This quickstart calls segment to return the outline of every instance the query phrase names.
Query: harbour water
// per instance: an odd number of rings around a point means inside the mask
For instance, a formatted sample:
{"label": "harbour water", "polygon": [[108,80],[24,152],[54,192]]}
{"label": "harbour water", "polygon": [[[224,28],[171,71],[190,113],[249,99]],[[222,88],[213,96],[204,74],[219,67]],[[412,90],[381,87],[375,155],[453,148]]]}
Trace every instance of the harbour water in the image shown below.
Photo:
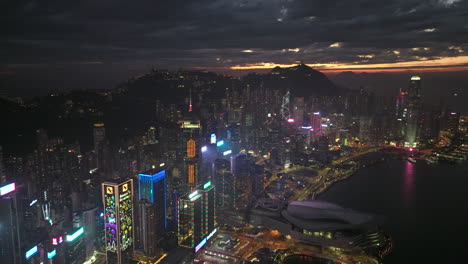
{"label": "harbour water", "polygon": [[430,165],[420,159],[414,164],[408,161],[394,160],[389,160],[363,169],[348,179],[337,183],[318,197],[318,199],[332,202],[360,211],[382,215],[386,217],[384,229],[393,238],[394,244],[393,252],[384,258],[383,263],[388,264],[417,263],[466,263],[468,256],[468,165],[436,164]]}

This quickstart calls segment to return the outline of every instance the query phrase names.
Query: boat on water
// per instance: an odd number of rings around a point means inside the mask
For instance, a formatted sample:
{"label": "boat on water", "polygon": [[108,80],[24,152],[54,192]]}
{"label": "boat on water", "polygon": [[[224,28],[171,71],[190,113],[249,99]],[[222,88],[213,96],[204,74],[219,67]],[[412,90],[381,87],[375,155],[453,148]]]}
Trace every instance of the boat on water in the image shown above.
{"label": "boat on water", "polygon": [[416,163],[416,160],[414,158],[408,157],[407,160],[412,163]]}
{"label": "boat on water", "polygon": [[428,157],[425,159],[428,164],[436,164],[438,161],[439,160],[435,157],[432,156]]}

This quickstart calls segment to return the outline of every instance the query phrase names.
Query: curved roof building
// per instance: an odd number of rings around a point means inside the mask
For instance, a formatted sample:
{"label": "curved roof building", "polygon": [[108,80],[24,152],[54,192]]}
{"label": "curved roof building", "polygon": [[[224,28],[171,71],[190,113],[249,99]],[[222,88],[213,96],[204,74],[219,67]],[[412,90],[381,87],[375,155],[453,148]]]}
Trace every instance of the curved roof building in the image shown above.
{"label": "curved roof building", "polygon": [[[256,202],[251,214],[252,223],[258,225],[277,230],[286,235],[291,235],[294,239],[307,241],[321,245],[338,246],[344,248],[356,246],[370,241],[373,244],[379,245],[383,237],[379,229],[383,222],[383,217],[359,212],[328,202],[319,200],[287,202],[279,200],[267,199],[261,199]],[[378,234],[378,239],[374,239],[376,234]]]}
{"label": "curved roof building", "polygon": [[381,224],[382,224],[382,218],[371,215],[360,213],[350,209],[346,209],[338,205],[323,201],[316,201],[298,201],[292,202],[287,205],[286,209],[281,211],[281,216],[285,218],[290,223],[297,227],[305,229],[312,232],[343,230],[354,230],[371,229]]}

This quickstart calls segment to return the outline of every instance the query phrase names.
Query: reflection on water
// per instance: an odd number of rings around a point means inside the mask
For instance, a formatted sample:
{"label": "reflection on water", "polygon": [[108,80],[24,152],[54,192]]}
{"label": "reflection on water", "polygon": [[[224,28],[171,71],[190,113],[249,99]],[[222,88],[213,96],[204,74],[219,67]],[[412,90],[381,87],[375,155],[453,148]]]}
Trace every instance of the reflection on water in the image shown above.
{"label": "reflection on water", "polygon": [[415,178],[414,171],[414,164],[408,161],[405,164],[405,169],[403,175],[404,179],[403,180],[403,188],[404,200],[405,204],[407,207],[411,207],[412,202],[414,194],[414,176]]}
{"label": "reflection on water", "polygon": [[319,199],[339,204],[345,207],[355,209],[359,211],[383,215],[387,217],[383,229],[389,233],[394,241],[394,251],[384,259],[383,264],[428,263],[466,263],[466,240],[468,233],[466,222],[468,218],[468,199],[468,164],[454,165],[443,163],[430,165],[419,161],[415,164],[400,160],[390,160],[361,170],[347,180],[338,183],[319,196]]}

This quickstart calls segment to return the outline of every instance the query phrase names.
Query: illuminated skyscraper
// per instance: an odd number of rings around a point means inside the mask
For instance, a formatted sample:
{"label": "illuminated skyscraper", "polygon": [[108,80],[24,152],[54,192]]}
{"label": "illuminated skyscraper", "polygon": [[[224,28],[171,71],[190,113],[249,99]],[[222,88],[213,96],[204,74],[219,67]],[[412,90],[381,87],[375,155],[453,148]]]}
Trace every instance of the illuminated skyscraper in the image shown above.
{"label": "illuminated skyscraper", "polygon": [[203,193],[198,192],[196,189],[195,191],[183,197],[178,199],[177,228],[178,244],[185,247],[194,248],[203,238],[203,227],[204,229],[203,220]]}
{"label": "illuminated skyscraper", "polygon": [[209,181],[202,186],[199,186],[204,188],[199,188],[199,192],[204,192],[204,212],[205,216],[204,221],[204,233],[207,237],[216,227],[216,196],[214,183],[213,185],[211,181]]}
{"label": "illuminated skyscraper", "polygon": [[139,223],[139,239],[141,246],[146,254],[151,255],[156,254],[156,243],[164,234],[167,228],[166,203],[166,170],[157,171],[159,170],[150,170],[143,173],[139,174],[139,210],[140,214]]}
{"label": "illuminated skyscraper", "polygon": [[417,140],[419,124],[420,115],[422,106],[422,97],[421,78],[418,76],[411,77],[409,88],[408,87],[406,108],[407,112],[405,128],[405,141],[404,146],[411,148],[417,147]]}
{"label": "illuminated skyscraper", "polygon": [[319,138],[322,134],[322,126],[321,128],[322,121],[321,123],[322,118],[320,114],[320,112],[315,112],[314,111],[313,116],[311,119],[311,129],[310,129],[312,133],[311,136],[311,141],[316,142],[314,141],[318,141]]}
{"label": "illuminated skyscraper", "polygon": [[107,264],[120,264],[125,263],[125,259],[128,259],[132,253],[134,244],[133,215],[133,180],[131,179],[120,183],[106,182],[102,183],[102,193],[104,209],[105,237],[107,260]]}
{"label": "illuminated skyscraper", "polygon": [[396,117],[395,135],[398,139],[404,137],[405,131],[407,112],[408,111],[407,106],[407,97],[408,93],[406,89],[401,89],[396,97],[395,113]]}
{"label": "illuminated skyscraper", "polygon": [[195,191],[179,199],[178,200],[178,211],[177,226],[178,244],[184,247],[193,248],[195,253],[201,249],[213,235],[216,231],[216,208],[215,199],[216,197],[214,185],[209,181],[195,190]]}
{"label": "illuminated skyscraper", "polygon": [[215,183],[217,196],[217,205],[224,207],[229,207],[234,205],[235,197],[235,178],[230,172],[230,165],[231,165],[229,161],[224,159],[217,159],[212,164],[212,171],[213,179]]}
{"label": "illuminated skyscraper", "polygon": [[18,216],[18,210],[16,196],[16,183],[10,183],[0,187],[0,262],[5,263],[10,263],[14,264],[21,263],[20,249],[21,249]]}

